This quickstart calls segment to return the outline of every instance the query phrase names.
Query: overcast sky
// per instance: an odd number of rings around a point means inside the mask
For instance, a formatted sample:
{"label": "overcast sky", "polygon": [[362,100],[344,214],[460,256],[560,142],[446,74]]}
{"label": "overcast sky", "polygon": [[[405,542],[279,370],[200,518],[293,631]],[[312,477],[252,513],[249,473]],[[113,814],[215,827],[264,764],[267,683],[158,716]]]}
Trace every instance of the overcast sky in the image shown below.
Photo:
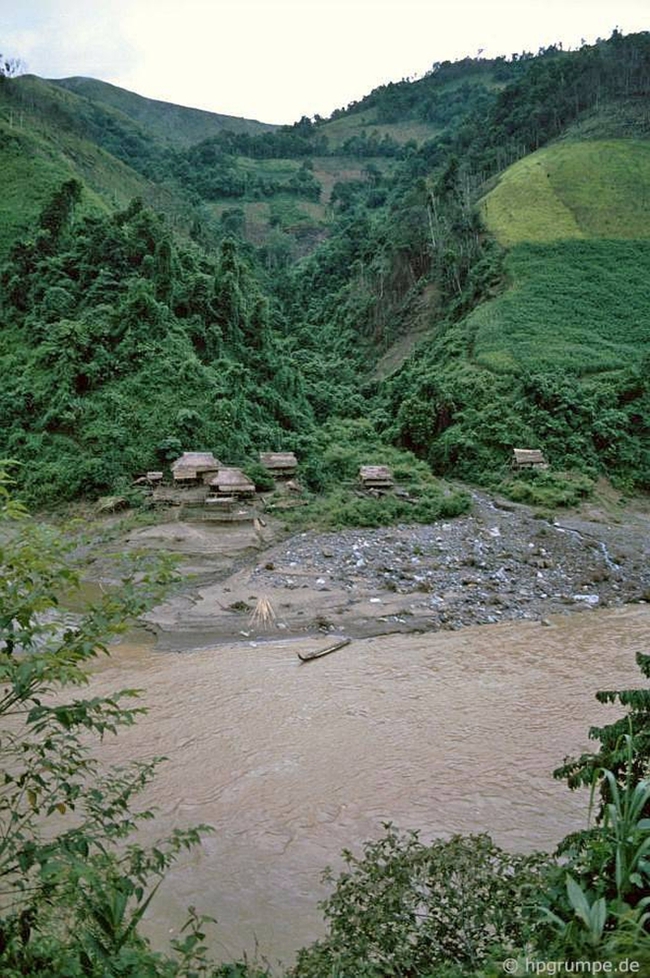
{"label": "overcast sky", "polygon": [[329,115],[333,110],[361,98],[380,84],[425,74],[434,62],[472,56],[508,55],[558,42],[570,49],[609,35],[616,26],[625,34],[650,29],[650,0],[378,0],[0,0],[0,53],[22,59],[28,71],[48,79],[84,74],[153,98],[274,123],[292,123],[304,115]]}

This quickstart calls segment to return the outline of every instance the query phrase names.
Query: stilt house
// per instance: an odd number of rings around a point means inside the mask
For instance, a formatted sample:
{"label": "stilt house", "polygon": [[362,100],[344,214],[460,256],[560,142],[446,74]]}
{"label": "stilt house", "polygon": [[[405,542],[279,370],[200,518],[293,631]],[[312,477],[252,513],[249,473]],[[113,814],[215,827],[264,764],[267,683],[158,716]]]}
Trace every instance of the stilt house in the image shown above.
{"label": "stilt house", "polygon": [[297,467],[297,458],[293,452],[270,452],[268,453],[260,453],[259,458],[261,465],[265,467],[274,478],[290,478],[296,473]]}
{"label": "stilt house", "polygon": [[213,454],[208,452],[185,452],[173,463],[171,467],[174,484],[178,486],[187,485],[195,485],[208,482],[220,468],[220,462],[216,460]]}
{"label": "stilt house", "polygon": [[548,464],[543,454],[540,450],[523,449],[513,449],[512,467],[516,469],[529,469],[531,468],[544,469],[548,468]]}
{"label": "stilt house", "polygon": [[253,496],[255,492],[255,484],[237,467],[221,467],[218,471],[209,481],[209,492],[208,501],[215,498],[225,498],[238,499]]}
{"label": "stilt house", "polygon": [[364,488],[372,489],[391,489],[394,485],[394,479],[391,471],[386,465],[366,465],[360,467],[359,474],[359,479]]}

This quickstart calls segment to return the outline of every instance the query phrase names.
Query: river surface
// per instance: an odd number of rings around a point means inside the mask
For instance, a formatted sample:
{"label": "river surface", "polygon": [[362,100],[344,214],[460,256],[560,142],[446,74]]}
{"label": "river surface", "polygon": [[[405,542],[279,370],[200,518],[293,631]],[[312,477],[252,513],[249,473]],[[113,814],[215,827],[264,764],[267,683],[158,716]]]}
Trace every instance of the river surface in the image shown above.
{"label": "river surface", "polygon": [[319,878],[324,867],[342,868],[341,849],[359,851],[363,841],[381,835],[383,821],[421,830],[423,839],[487,830],[501,846],[514,850],[551,849],[567,833],[585,825],[589,798],[553,780],[550,773],[567,755],[588,748],[588,725],[617,717],[621,709],[599,705],[593,697],[596,689],[643,685],[633,654],[650,648],[650,606],[642,604],[551,618],[549,628],[537,622],[513,622],[464,628],[459,631],[363,638],[326,657],[301,664],[296,651],[329,643],[288,637],[279,641],[227,644],[184,653],[157,652],[147,641],[121,645],[94,667],[90,691],[103,694],[124,687],[141,687],[148,715],[100,749],[107,761],[168,756],[145,800],[157,807],[156,834],[200,822],[210,823],[216,831],[172,869],[158,894],[146,926],[156,945],[162,946],[183,922],[188,904],[218,919],[212,953],[225,960],[257,951],[273,964],[292,962],[296,949],[323,934],[324,924],[317,903],[328,891]]}

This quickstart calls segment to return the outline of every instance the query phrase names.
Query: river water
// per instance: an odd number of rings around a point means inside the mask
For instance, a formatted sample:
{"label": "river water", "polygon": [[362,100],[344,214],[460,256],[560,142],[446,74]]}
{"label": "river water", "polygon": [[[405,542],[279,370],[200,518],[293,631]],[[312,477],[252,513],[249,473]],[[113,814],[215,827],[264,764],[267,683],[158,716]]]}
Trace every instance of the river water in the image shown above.
{"label": "river water", "polygon": [[618,716],[621,710],[596,704],[595,690],[643,684],[633,654],[650,649],[650,606],[638,605],[552,618],[550,628],[535,622],[513,622],[444,632],[363,639],[314,662],[301,663],[296,653],[307,645],[295,639],[226,645],[184,653],[157,653],[148,641],[120,646],[94,667],[90,691],[103,694],[124,687],[141,687],[148,715],[100,749],[107,761],[168,756],[145,800],[159,809],[148,836],[204,821],[216,832],[172,869],[158,895],[146,926],[157,946],[176,933],[190,904],[219,920],[212,946],[215,956],[227,959],[257,950],[271,962],[290,963],[297,948],[320,936],[325,928],[316,903],[328,892],[319,877],[325,866],[341,867],[340,851],[346,847],[358,852],[363,841],[380,835],[383,821],[421,830],[423,839],[488,830],[498,844],[513,850],[551,849],[567,832],[585,826],[588,798],[551,779],[551,771],[567,755],[589,747],[588,726]]}

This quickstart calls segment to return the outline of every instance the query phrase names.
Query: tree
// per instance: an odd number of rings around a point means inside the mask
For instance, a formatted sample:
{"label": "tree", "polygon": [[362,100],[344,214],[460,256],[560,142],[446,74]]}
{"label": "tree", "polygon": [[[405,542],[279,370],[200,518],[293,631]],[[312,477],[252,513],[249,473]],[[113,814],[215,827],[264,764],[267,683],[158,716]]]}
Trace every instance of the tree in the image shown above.
{"label": "tree", "polygon": [[25,69],[25,66],[21,59],[7,56],[0,53],[0,82],[7,78],[11,78],[23,73]]}
{"label": "tree", "polygon": [[62,234],[71,224],[75,206],[80,201],[82,194],[82,184],[74,178],[63,183],[44,208],[40,216],[39,225],[42,229],[49,232],[53,241],[57,241]]}

